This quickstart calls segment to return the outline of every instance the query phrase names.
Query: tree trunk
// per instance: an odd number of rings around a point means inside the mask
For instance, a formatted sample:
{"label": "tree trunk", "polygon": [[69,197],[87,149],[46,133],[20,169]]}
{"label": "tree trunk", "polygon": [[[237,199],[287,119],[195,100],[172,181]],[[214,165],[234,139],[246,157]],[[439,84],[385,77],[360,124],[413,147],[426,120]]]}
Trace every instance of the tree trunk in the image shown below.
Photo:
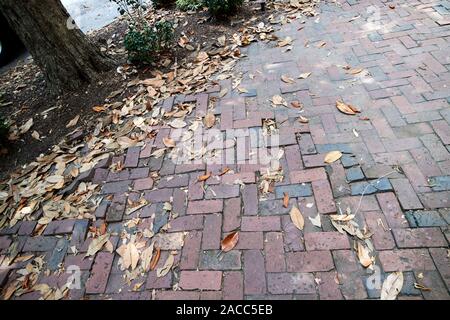
{"label": "tree trunk", "polygon": [[101,52],[74,24],[68,13],[59,0],[0,0],[0,10],[10,25],[16,32],[44,74],[48,84],[53,92],[58,93],[65,90],[75,90],[85,83],[89,83],[99,79],[99,73],[112,67],[113,61]]}

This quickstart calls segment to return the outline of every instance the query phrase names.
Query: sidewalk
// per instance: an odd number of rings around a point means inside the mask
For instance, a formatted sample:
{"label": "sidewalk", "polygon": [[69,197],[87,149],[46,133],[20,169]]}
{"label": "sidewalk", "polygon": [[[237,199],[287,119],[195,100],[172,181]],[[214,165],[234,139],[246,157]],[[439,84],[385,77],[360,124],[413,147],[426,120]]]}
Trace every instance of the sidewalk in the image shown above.
{"label": "sidewalk", "polygon": [[[152,144],[144,149],[130,147],[126,155],[112,159],[111,164],[123,160],[125,169],[119,174],[108,171],[106,163],[91,178],[96,184],[106,180],[101,192],[112,197],[96,211],[97,227],[106,220],[109,230],[120,231],[135,215],[124,215],[128,203],[140,199],[139,192],[152,204],[139,211],[142,222],[136,227],[141,231],[150,226],[159,230],[168,222],[163,203],[172,202],[172,212],[177,214],[167,231],[173,239],[185,237],[182,248],[176,240],[162,248],[157,268],[162,268],[172,250],[176,250],[174,269],[162,277],[157,277],[156,270],[137,276],[129,284],[123,282],[124,274],[117,266],[120,255],[103,250],[92,260],[65,252],[74,245],[80,253],[86,252],[89,244],[85,242],[88,220],[67,220],[51,222],[43,236],[29,237],[34,227],[32,222],[18,223],[14,230],[0,230],[0,249],[3,255],[12,242],[12,234],[19,234],[21,252],[40,252],[51,265],[82,266],[82,290],[70,290],[69,299],[363,299],[380,297],[380,286],[371,286],[368,278],[382,283],[389,273],[403,271],[404,284],[398,299],[449,299],[450,281],[450,87],[450,5],[448,1],[395,1],[395,7],[376,0],[341,0],[342,6],[331,3],[320,4],[320,16],[284,25],[275,34],[281,39],[292,38],[292,44],[283,47],[257,42],[240,51],[249,57],[241,59],[236,68],[244,77],[236,90],[226,79],[212,91],[191,96],[179,96],[166,100],[162,106],[168,113],[177,102],[196,102],[196,109],[187,120],[206,115],[209,103],[214,103],[217,120],[211,129],[220,130],[226,139],[238,142],[226,146],[236,159],[252,160],[251,147],[260,143],[252,138],[271,119],[278,130],[283,155],[280,159],[284,180],[269,185],[273,192],[264,195],[260,188],[265,165],[244,163],[177,165],[170,159],[149,157],[154,151],[164,146],[163,139],[175,131],[169,127],[160,129]],[[239,241],[234,249],[218,257],[222,238],[234,230],[239,230]],[[289,211],[296,205],[305,218],[302,232],[293,224]],[[362,112],[353,116],[342,113],[335,107],[338,100],[357,107]],[[363,267],[358,249],[362,244],[373,258],[369,271]],[[70,274],[43,276],[40,282],[61,285]],[[330,165],[323,161],[329,151],[339,151],[344,155]],[[17,277],[10,269],[0,272],[0,284]],[[335,213],[354,214],[349,224],[336,221]],[[288,106],[272,106],[271,100],[279,94]],[[20,299],[39,299],[39,291],[23,295]],[[207,171],[213,175],[202,184],[196,180]],[[157,170],[161,178],[154,182],[148,174]],[[308,119],[309,123],[299,123],[299,114]],[[299,101],[304,108],[294,108],[293,101]],[[286,193],[289,197],[288,206],[282,206]],[[116,249],[120,237],[115,236],[112,242]],[[432,290],[418,290],[416,283]],[[247,148],[237,149],[242,141]]]}

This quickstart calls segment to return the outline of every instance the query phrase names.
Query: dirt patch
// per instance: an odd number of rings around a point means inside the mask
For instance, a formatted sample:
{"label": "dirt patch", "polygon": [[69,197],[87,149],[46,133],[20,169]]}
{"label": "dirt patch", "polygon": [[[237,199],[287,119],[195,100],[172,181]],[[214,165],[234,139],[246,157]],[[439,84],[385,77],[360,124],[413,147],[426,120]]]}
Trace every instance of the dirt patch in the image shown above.
{"label": "dirt patch", "polygon": [[[34,123],[32,128],[18,140],[12,141],[8,147],[7,153],[0,156],[0,179],[4,179],[16,168],[30,162],[56,144],[77,127],[83,127],[85,131],[90,131],[99,115],[91,107],[104,104],[110,93],[126,87],[126,83],[132,79],[125,80],[117,70],[113,70],[101,76],[102,81],[84,86],[76,92],[70,92],[58,97],[52,96],[46,87],[43,75],[38,68],[32,61],[19,63],[12,69],[0,75],[0,92],[4,93],[3,103],[8,102],[7,106],[0,107],[0,115],[9,121],[13,125],[21,126],[33,117]],[[218,20],[211,18],[206,11],[191,13],[184,13],[171,9],[157,13],[176,22],[175,41],[174,47],[168,52],[163,53],[155,65],[137,66],[126,65],[127,59],[123,46],[122,41],[127,28],[125,21],[120,19],[95,33],[89,35],[96,44],[113,54],[117,61],[117,65],[133,71],[134,75],[142,80],[151,76],[152,71],[157,70],[164,72],[172,67],[174,62],[178,64],[186,63],[193,59],[199,50],[212,47],[219,37],[223,35],[229,36],[237,32],[244,23],[249,21],[254,17],[258,17],[258,21],[265,21],[272,11],[261,12],[258,4],[248,4],[236,15],[227,20]],[[196,50],[190,51],[175,44],[182,35],[188,36],[190,45]],[[111,102],[118,101],[133,94],[132,88],[113,98]],[[76,127],[66,128],[67,124],[78,115],[81,115]],[[40,141],[31,136],[34,131],[38,132]]]}

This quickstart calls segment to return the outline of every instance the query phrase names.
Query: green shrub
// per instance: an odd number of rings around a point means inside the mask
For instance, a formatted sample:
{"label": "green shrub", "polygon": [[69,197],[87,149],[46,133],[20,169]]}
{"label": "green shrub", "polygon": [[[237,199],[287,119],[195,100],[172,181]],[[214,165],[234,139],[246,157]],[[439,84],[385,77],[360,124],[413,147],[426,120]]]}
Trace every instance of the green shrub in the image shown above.
{"label": "green shrub", "polygon": [[176,4],[178,9],[185,11],[193,10],[197,10],[203,6],[203,0],[176,0]]}
{"label": "green shrub", "polygon": [[174,36],[174,31],[172,23],[167,21],[159,21],[153,26],[147,25],[140,29],[130,25],[130,28],[124,39],[124,45],[129,54],[130,60],[134,62],[152,62],[154,59],[156,54],[169,47],[170,46]]}
{"label": "green shrub", "polygon": [[243,4],[244,0],[205,0],[205,4],[208,8],[209,12],[213,15],[217,17],[223,17],[228,16],[235,13],[239,7]]}

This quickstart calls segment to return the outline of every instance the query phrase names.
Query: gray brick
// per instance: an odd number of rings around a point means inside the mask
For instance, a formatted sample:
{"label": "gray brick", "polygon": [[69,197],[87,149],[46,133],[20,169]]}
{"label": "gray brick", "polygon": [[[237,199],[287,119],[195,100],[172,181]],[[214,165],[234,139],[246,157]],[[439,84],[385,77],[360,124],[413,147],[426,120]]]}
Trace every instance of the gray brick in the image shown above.
{"label": "gray brick", "polygon": [[241,252],[236,250],[228,251],[230,252],[222,253],[219,257],[220,250],[210,250],[201,252],[200,265],[200,269],[207,270],[241,270]]}
{"label": "gray brick", "polygon": [[283,186],[279,186],[275,188],[276,198],[280,199],[284,197],[284,193],[288,194],[290,198],[294,198],[311,196],[312,192],[311,185],[306,183],[304,184],[289,185]]}

